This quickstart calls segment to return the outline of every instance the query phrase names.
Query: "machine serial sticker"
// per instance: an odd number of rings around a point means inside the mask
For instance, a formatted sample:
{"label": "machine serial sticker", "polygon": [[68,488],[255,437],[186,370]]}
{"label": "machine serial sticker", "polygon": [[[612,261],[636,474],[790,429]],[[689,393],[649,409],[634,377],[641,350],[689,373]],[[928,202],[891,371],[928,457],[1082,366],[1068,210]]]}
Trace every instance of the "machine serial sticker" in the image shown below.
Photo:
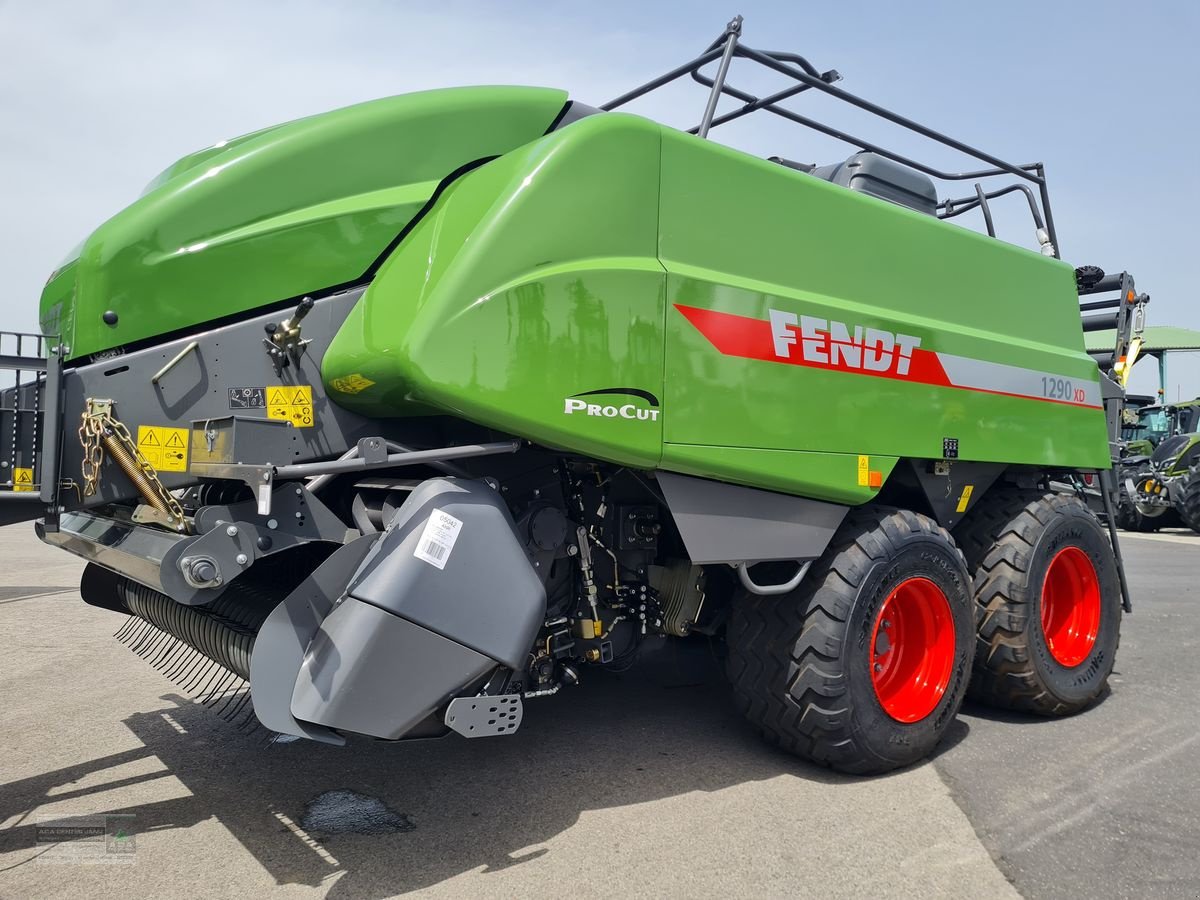
{"label": "machine serial sticker", "polygon": [[440,570],[444,568],[449,558],[463,525],[462,521],[436,507],[431,513],[414,551],[414,556],[432,565]]}
{"label": "machine serial sticker", "polygon": [[34,489],[33,472],[33,468],[25,468],[17,467],[13,469],[13,486],[12,490],[15,492],[32,492]]}
{"label": "machine serial sticker", "polygon": [[252,387],[233,387],[228,389],[228,405],[230,409],[262,409],[266,407],[266,388],[262,386],[254,386]]}
{"label": "machine serial sticker", "polygon": [[956,509],[957,514],[965,511],[970,501],[973,490],[973,485],[966,485],[961,494]]}
{"label": "machine serial sticker", "polygon": [[342,393],[351,394],[357,394],[366,389],[375,385],[375,383],[358,373],[357,373],[333,379],[331,386],[336,390]]}
{"label": "machine serial sticker", "polygon": [[157,471],[176,472],[183,472],[187,470],[188,439],[189,434],[188,429],[141,425],[138,429],[137,441],[139,451]]}
{"label": "machine serial sticker", "polygon": [[868,486],[870,481],[869,462],[869,455],[859,455],[857,466],[857,482],[858,486]]}
{"label": "machine serial sticker", "polygon": [[311,386],[303,385],[284,386],[279,385],[265,387],[267,416],[271,419],[289,420],[295,428],[311,427],[314,423],[314,416]]}

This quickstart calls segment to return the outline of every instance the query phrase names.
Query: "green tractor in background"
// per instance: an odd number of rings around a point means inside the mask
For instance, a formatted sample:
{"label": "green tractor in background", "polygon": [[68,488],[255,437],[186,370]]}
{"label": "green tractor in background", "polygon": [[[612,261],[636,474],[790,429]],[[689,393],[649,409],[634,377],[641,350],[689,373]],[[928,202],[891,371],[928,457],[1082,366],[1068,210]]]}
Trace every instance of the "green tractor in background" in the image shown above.
{"label": "green tractor in background", "polygon": [[1121,498],[1117,513],[1117,525],[1125,530],[1149,532],[1165,527],[1186,526],[1200,533],[1200,398],[1170,405],[1150,405],[1138,409],[1135,420],[1124,424],[1122,430],[1126,453],[1120,464]]}
{"label": "green tractor in background", "polygon": [[1153,395],[1141,395],[1127,394],[1121,413],[1121,440],[1123,447],[1123,455],[1151,455],[1157,441],[1152,439],[1150,416],[1142,416],[1142,410],[1156,406],[1157,398]]}

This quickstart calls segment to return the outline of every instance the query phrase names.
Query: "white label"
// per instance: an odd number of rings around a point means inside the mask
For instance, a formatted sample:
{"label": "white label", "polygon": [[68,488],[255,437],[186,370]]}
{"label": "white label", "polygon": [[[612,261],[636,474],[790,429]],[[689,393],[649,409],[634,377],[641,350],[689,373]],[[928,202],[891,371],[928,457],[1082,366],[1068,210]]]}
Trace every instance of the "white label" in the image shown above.
{"label": "white label", "polygon": [[432,512],[421,535],[413,555],[439,569],[444,569],[463,525],[462,521],[443,511],[435,508]]}

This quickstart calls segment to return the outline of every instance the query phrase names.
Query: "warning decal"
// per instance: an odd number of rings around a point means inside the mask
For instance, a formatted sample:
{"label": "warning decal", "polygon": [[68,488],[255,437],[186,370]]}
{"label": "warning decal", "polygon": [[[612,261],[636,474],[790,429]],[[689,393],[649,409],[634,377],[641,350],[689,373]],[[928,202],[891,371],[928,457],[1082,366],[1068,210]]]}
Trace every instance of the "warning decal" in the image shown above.
{"label": "warning decal", "polygon": [[351,394],[356,394],[374,385],[374,382],[357,373],[333,379],[331,384],[334,389],[342,393]]}
{"label": "warning decal", "polygon": [[157,471],[176,472],[183,472],[187,470],[188,439],[188,429],[159,426],[149,426],[143,425],[138,428],[137,442],[139,451]]}
{"label": "warning decal", "polygon": [[258,385],[257,387],[234,387],[228,389],[228,404],[230,409],[263,409],[266,405],[265,394],[266,388]]}
{"label": "warning decal", "polygon": [[32,468],[25,468],[17,467],[13,469],[13,492],[30,492],[34,490],[33,473]]}
{"label": "warning decal", "polygon": [[859,455],[857,467],[857,486],[869,486],[869,455]]}
{"label": "warning decal", "polygon": [[969,484],[964,487],[964,488],[960,496],[956,509],[957,514],[965,511],[970,502],[973,491],[973,485]]}
{"label": "warning decal", "polygon": [[266,405],[268,418],[275,419],[288,420],[296,427],[311,427],[314,423],[314,416],[311,386],[266,386]]}

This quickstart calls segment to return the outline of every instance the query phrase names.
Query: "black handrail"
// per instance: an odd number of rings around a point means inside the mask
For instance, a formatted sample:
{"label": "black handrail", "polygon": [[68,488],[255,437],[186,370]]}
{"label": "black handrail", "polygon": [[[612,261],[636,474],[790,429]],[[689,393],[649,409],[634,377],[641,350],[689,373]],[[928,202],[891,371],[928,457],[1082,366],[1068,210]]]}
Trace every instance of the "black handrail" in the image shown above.
{"label": "black handrail", "polygon": [[[1037,199],[1026,185],[1013,185],[991,193],[978,188],[975,196],[966,200],[948,201],[951,212],[940,216],[945,219],[977,208],[983,210],[990,234],[995,235],[986,201],[1019,189],[1027,196],[1043,250],[1060,257],[1043,163],[1013,164],[833,85],[842,78],[835,69],[822,73],[804,57],[791,52],[754,50],[741,42],[742,16],[735,17],[726,27],[725,31],[698,57],[641,86],[599,107],[611,111],[687,75],[710,91],[700,123],[687,131],[704,138],[712,128],[762,110],[914,169],[936,179],[947,181],[977,180],[1010,174],[1038,187]],[[780,106],[780,102],[814,89],[988,165],[984,170],[950,173]],[[734,58],[749,60],[799,83],[761,98],[728,84],[730,64]],[[716,116],[716,104],[722,94],[740,101],[743,106]],[[700,69],[719,59],[719,66],[714,78],[704,75]]]}

